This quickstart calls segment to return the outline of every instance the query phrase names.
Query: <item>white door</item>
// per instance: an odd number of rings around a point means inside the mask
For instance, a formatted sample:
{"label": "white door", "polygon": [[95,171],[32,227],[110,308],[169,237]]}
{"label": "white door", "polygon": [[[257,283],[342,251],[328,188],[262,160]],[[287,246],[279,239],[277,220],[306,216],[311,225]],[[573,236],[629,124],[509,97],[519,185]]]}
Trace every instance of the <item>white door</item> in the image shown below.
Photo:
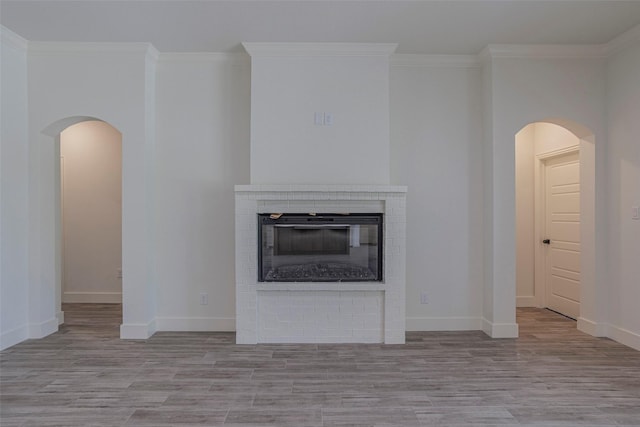
{"label": "white door", "polygon": [[545,239],[543,243],[545,247],[545,281],[546,307],[572,318],[577,319],[580,312],[580,195],[579,162],[578,152],[551,158],[545,162]]}

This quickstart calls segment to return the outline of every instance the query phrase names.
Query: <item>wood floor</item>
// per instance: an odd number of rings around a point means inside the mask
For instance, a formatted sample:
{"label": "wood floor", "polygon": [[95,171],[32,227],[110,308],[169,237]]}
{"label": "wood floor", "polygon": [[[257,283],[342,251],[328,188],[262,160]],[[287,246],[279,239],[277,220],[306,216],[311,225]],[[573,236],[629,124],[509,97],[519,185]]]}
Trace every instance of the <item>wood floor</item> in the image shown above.
{"label": "wood floor", "polygon": [[120,307],[116,305],[72,305],[65,305],[66,322],[57,333],[43,339],[24,342],[1,352],[1,390],[0,425],[5,426],[315,426],[594,426],[640,426],[640,353],[607,339],[594,338],[577,331],[574,322],[552,312],[535,309],[518,309],[521,338],[494,340],[479,332],[433,332],[407,333],[407,345],[234,345],[234,333],[158,333],[146,341],[119,340]]}

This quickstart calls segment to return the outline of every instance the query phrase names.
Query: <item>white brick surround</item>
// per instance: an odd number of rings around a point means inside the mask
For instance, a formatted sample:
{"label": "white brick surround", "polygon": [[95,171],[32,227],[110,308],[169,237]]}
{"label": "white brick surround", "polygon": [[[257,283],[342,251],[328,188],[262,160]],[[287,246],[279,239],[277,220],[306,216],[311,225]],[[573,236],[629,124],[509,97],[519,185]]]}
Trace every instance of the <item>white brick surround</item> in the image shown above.
{"label": "white brick surround", "polygon": [[[399,344],[405,342],[405,303],[406,187],[373,185],[237,185],[235,189],[236,199],[236,340],[238,344],[273,343],[295,342],[300,343],[335,343],[354,342]],[[324,282],[286,283],[258,283],[257,256],[258,213],[384,213],[384,229],[383,282],[328,283]]]}

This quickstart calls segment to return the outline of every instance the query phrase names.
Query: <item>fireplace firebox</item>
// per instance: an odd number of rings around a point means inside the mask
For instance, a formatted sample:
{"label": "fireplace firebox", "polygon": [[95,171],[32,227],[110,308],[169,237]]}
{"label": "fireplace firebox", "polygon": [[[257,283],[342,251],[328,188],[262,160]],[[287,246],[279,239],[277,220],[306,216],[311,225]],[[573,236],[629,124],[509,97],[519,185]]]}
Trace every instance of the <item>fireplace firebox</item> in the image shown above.
{"label": "fireplace firebox", "polygon": [[378,213],[370,214],[258,214],[258,273],[260,282],[340,282],[383,281],[382,261],[383,257],[383,215]]}

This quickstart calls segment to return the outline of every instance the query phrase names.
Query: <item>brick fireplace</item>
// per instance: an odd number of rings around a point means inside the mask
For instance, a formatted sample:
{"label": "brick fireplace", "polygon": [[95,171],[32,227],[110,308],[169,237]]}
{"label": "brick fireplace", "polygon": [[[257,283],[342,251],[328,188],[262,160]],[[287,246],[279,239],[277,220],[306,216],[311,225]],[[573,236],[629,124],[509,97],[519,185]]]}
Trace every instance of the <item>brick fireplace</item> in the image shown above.
{"label": "brick fireplace", "polygon": [[[235,187],[236,219],[236,327],[238,344],[273,343],[343,343],[347,342],[399,344],[405,341],[405,295],[406,187],[383,185],[239,185]],[[258,213],[347,213],[379,213],[384,215],[384,238],[383,261],[384,277],[383,281],[333,282],[258,282]]]}

